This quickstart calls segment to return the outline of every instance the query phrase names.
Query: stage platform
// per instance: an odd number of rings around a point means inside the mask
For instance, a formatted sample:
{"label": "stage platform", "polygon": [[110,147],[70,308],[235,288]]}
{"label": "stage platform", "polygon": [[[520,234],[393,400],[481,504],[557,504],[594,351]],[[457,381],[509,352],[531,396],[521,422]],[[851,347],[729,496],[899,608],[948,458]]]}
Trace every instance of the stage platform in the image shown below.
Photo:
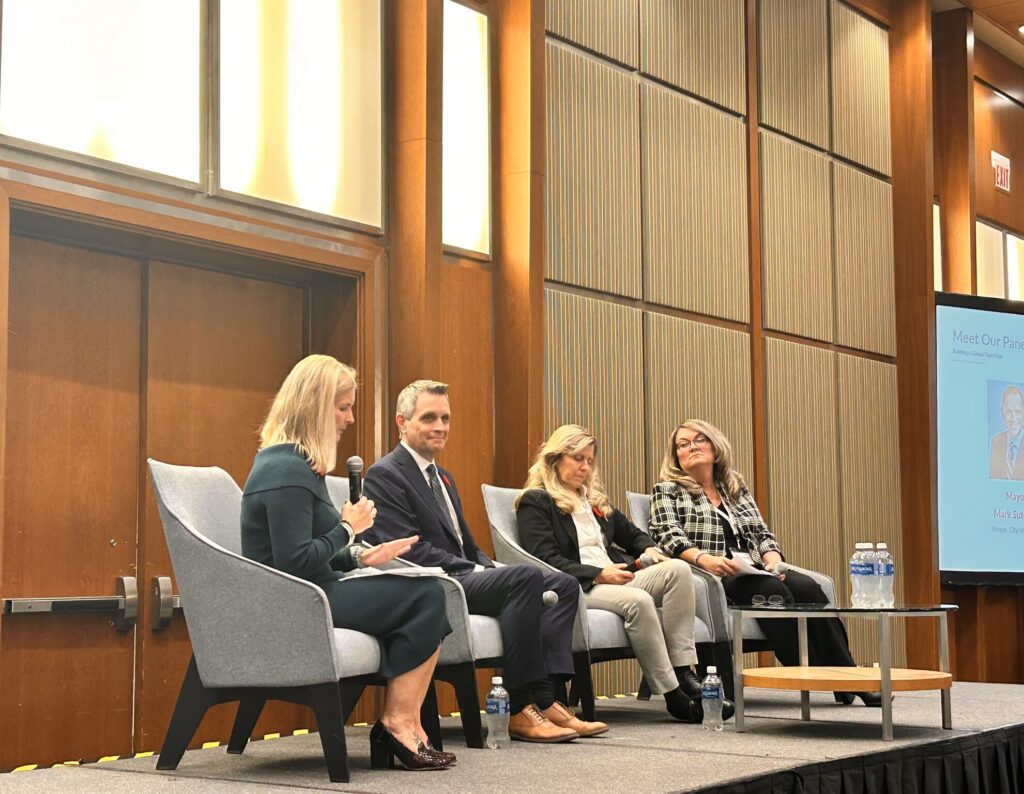
{"label": "stage platform", "polygon": [[[712,733],[668,719],[659,697],[645,704],[630,697],[599,701],[599,716],[612,726],[605,736],[564,745],[542,746],[514,742],[508,751],[467,750],[455,719],[443,719],[445,748],[458,753],[460,763],[451,770],[418,774],[370,770],[367,727],[347,728],[351,783],[329,783],[317,735],[289,736],[251,743],[242,756],[227,755],[224,746],[188,752],[175,772],[157,772],[155,756],[0,775],[0,792],[227,792],[234,793],[297,789],[370,792],[586,792],[687,792],[716,790],[735,792],[916,792],[920,794],[966,791],[982,794],[1015,789],[1024,778],[1024,686],[955,683],[952,698],[953,731],[942,731],[938,692],[902,693],[894,703],[895,741],[881,741],[880,710],[834,704],[830,695],[812,694],[812,722],[799,720],[799,693],[747,690],[748,732],[738,735],[730,723],[722,733]],[[904,787],[894,787],[898,775]]]}

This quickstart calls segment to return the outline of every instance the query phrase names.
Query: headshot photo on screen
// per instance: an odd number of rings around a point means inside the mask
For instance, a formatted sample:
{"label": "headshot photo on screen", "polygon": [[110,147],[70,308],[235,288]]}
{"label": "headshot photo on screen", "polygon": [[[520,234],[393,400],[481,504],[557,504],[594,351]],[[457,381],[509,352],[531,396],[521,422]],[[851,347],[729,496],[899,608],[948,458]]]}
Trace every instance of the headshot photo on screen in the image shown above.
{"label": "headshot photo on screen", "polygon": [[1024,443],[1024,388],[1019,384],[1000,381],[988,381],[988,422],[991,439],[990,444],[989,479],[1024,480],[1024,452],[1021,448]]}

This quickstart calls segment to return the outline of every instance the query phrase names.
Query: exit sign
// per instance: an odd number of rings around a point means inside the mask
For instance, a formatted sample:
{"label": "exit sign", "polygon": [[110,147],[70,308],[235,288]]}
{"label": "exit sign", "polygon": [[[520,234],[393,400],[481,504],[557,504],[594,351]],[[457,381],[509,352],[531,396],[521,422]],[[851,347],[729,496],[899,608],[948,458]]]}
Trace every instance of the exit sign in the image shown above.
{"label": "exit sign", "polygon": [[1011,162],[1009,158],[995,151],[991,151],[991,163],[994,171],[995,183],[995,189],[1008,193],[1010,192],[1011,168]]}

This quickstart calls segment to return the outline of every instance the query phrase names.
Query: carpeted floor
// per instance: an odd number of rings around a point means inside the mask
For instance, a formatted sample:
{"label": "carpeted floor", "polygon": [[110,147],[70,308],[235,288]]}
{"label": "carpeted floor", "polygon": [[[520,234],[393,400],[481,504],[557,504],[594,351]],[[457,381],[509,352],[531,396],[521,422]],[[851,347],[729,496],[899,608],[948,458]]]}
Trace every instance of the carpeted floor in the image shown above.
{"label": "carpeted floor", "polygon": [[902,693],[894,704],[895,740],[889,743],[881,741],[880,710],[834,704],[830,695],[812,694],[812,722],[799,721],[799,694],[747,690],[747,733],[737,734],[730,722],[721,734],[670,720],[658,698],[644,704],[631,698],[599,701],[598,716],[613,728],[605,736],[564,745],[540,746],[514,742],[508,751],[467,750],[456,719],[442,719],[446,748],[459,754],[459,766],[449,770],[416,774],[403,771],[374,771],[369,768],[368,728],[347,728],[351,783],[330,784],[323,762],[317,734],[253,742],[242,756],[228,756],[223,747],[188,752],[176,772],[157,772],[155,758],[135,759],[0,775],[0,792],[184,792],[215,793],[304,789],[361,792],[554,792],[681,792],[814,762],[893,749],[1024,722],[1024,686],[956,683],[952,695],[953,732],[941,731],[938,692]]}

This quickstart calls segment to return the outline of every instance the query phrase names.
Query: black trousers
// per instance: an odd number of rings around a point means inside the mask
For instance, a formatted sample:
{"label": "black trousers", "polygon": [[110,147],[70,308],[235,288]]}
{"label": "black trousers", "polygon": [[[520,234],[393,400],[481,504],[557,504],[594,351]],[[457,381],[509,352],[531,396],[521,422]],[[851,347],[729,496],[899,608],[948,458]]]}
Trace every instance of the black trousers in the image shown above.
{"label": "black trousers", "polygon": [[[572,630],[578,608],[579,584],[575,577],[561,572],[548,571],[526,565],[510,565],[456,576],[465,591],[469,613],[498,617],[500,622],[505,655],[504,682],[508,688],[524,686],[552,675],[571,676],[573,672],[572,651]],[[545,590],[553,590],[559,597],[558,604],[543,606],[542,595]]]}
{"label": "black trousers", "polygon": [[[826,604],[828,600],[821,588],[814,579],[802,573],[788,571],[783,581],[771,576],[748,575],[723,577],[722,582],[727,598],[734,604],[750,604],[755,594],[762,594],[767,598],[773,595],[780,595],[786,603]],[[808,618],[807,625],[809,664],[815,666],[857,666],[850,653],[848,636],[842,622],[836,618]],[[776,656],[784,666],[800,665],[796,619],[765,619],[757,621],[759,626],[771,644]]]}

